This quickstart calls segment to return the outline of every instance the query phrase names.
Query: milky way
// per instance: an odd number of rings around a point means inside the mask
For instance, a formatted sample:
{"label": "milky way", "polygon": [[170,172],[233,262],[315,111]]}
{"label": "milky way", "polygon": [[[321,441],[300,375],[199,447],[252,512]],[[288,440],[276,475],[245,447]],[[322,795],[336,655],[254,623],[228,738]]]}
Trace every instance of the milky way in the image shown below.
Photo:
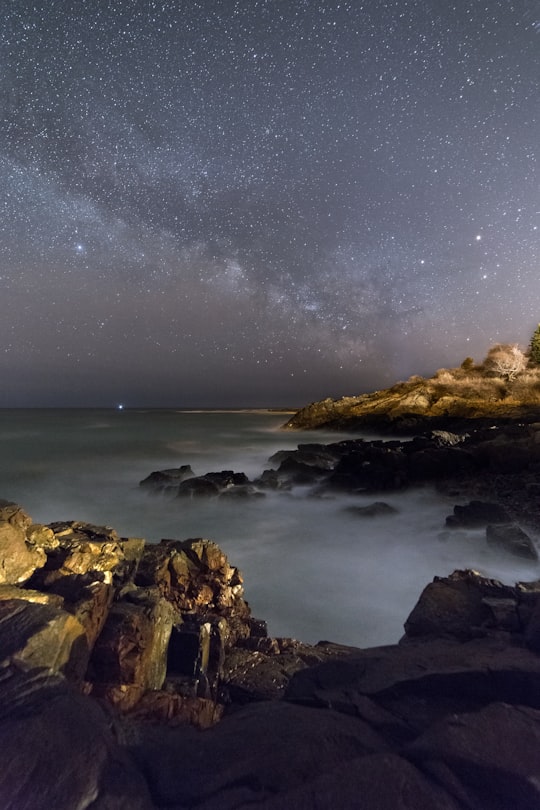
{"label": "milky way", "polygon": [[539,142],[540,2],[495,2],[313,2],[309,0],[250,0],[81,2],[4,0],[0,47],[2,77],[0,139],[0,405],[164,405],[172,406],[299,405],[314,398],[358,393],[473,356],[480,360],[495,341],[527,342],[540,317],[540,203],[536,156]]}

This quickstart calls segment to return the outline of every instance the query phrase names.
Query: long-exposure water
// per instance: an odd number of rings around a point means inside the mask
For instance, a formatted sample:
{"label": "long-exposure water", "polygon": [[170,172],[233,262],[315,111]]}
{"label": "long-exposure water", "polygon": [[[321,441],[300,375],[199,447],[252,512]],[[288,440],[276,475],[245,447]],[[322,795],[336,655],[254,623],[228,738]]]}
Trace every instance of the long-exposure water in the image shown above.
{"label": "long-exposure water", "polygon": [[436,575],[446,575],[456,568],[470,567],[508,582],[537,579],[539,566],[494,551],[486,545],[483,531],[445,532],[444,521],[455,502],[428,488],[383,496],[398,512],[365,519],[346,510],[347,505],[371,503],[382,496],[340,496],[316,499],[300,486],[291,492],[268,492],[266,497],[249,500],[173,499],[149,494],[137,485],[152,471],[190,463],[196,475],[226,469],[256,477],[269,465],[267,459],[278,449],[294,449],[298,443],[339,441],[343,434],[280,431],[286,415],[268,412],[197,412],[142,410],[0,410],[0,498],[18,502],[38,523],[75,519],[115,528],[122,536],[144,537],[152,543],[162,538],[206,537],[217,542],[244,574],[246,595],[256,617],[267,619],[271,635],[292,636],[311,643],[323,639],[359,646],[393,643],[403,634],[403,623],[423,588]]}

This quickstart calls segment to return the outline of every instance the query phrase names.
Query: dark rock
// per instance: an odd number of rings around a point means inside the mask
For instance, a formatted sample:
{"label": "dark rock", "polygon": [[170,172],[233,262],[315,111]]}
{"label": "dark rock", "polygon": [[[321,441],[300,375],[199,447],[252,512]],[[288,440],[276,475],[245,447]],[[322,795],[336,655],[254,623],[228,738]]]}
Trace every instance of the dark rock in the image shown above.
{"label": "dark rock", "polygon": [[471,639],[487,635],[490,630],[497,626],[497,619],[492,601],[509,600],[514,604],[514,614],[517,615],[518,591],[495,580],[487,579],[472,571],[455,571],[450,577],[442,578],[436,577],[423,591],[416,605],[404,624],[407,637],[434,637],[449,636],[461,639]]}
{"label": "dark rock", "polygon": [[176,493],[178,497],[213,497],[218,495],[220,490],[218,484],[203,476],[202,477],[190,478],[181,482],[176,489]]}
{"label": "dark rock", "polygon": [[500,548],[516,556],[523,557],[527,559],[538,560],[538,552],[531,538],[515,523],[503,523],[505,524],[489,525],[486,528],[486,537],[488,545]]}
{"label": "dark rock", "polygon": [[359,491],[369,492],[395,490],[405,486],[407,471],[406,459],[401,452],[372,444],[368,444],[363,448],[349,453],[341,458],[325,483],[328,488],[354,492]]}
{"label": "dark rock", "polygon": [[[358,718],[348,717],[332,711],[322,711],[277,701],[246,705],[203,735],[191,728],[154,730],[150,727],[139,728],[133,735],[130,748],[139,766],[147,777],[154,802],[161,807],[196,807],[220,810],[232,810],[249,804],[273,807],[309,807],[314,805],[289,803],[289,797],[295,789],[307,789],[323,774],[333,772],[347,763],[355,764],[358,757],[388,748],[383,738]],[[341,807],[338,791],[332,806]]]}
{"label": "dark rock", "polygon": [[470,806],[526,810],[540,806],[540,784],[538,780],[538,770],[540,766],[540,712],[527,706],[510,705],[496,702],[476,712],[445,717],[404,750],[404,755],[455,796],[458,785],[461,796],[469,798]]}
{"label": "dark rock", "polygon": [[385,502],[375,502],[365,506],[355,506],[353,505],[345,507],[346,511],[347,511],[362,517],[372,517],[395,514],[399,511],[396,508]]}
{"label": "dark rock", "polygon": [[349,655],[352,648],[326,643],[314,646],[303,644],[293,639],[271,638],[249,638],[240,641],[236,647],[228,653],[225,659],[222,686],[228,700],[236,704],[254,701],[278,699],[282,697],[285,689],[294,673],[328,660]]}
{"label": "dark rock", "polygon": [[452,446],[436,446],[416,452],[408,456],[409,463],[408,476],[411,482],[436,481],[440,479],[470,474],[478,470],[479,464],[474,454],[464,448]]}
{"label": "dark rock", "polygon": [[97,702],[77,694],[60,675],[53,675],[42,669],[24,673],[9,667],[0,672],[0,794],[2,807],[11,810],[29,810],[89,808],[108,810],[154,810],[145,779],[124,748],[119,745],[111,729],[111,718],[105,714]]}
{"label": "dark rock", "polygon": [[219,472],[212,472],[204,474],[204,479],[215,483],[219,489],[224,489],[236,486],[244,486],[250,483],[248,477],[243,473],[236,473],[232,471],[227,470]]}
{"label": "dark rock", "polygon": [[180,483],[186,479],[194,477],[195,475],[190,465],[182,465],[181,467],[153,472],[140,482],[139,486],[155,492],[174,492]]}
{"label": "dark rock", "polygon": [[454,515],[446,517],[446,525],[453,527],[466,527],[470,528],[486,526],[487,524],[506,523],[510,522],[510,517],[506,509],[499,504],[474,500],[465,505],[458,505],[454,506]]}

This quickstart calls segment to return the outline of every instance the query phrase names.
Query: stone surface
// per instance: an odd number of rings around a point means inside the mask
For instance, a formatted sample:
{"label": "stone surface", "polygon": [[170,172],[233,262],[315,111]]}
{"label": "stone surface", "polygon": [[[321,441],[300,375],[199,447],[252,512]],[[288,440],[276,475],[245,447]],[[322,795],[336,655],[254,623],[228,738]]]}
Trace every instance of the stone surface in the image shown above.
{"label": "stone surface", "polygon": [[486,538],[488,545],[502,549],[510,554],[532,560],[538,560],[538,552],[531,538],[515,523],[506,523],[495,525],[488,525],[486,528]]}
{"label": "stone surface", "polygon": [[20,584],[28,581],[36,569],[44,565],[46,558],[46,554],[43,548],[32,544],[27,537],[27,531],[32,524],[31,518],[17,505],[5,500],[0,500],[0,584]]}
{"label": "stone surface", "polygon": [[111,730],[111,721],[96,702],[75,693],[60,675],[47,675],[43,670],[23,673],[13,668],[4,669],[0,673],[0,788],[1,806],[7,810],[73,810],[77,808],[91,808],[97,810],[155,810],[145,779],[123,747],[119,745]]}
{"label": "stone surface", "polygon": [[[17,507],[9,505],[4,520],[45,556],[45,564],[31,575],[26,586],[0,583],[0,799],[8,810],[66,809],[110,810],[278,808],[391,810],[527,810],[540,805],[540,581],[506,585],[468,570],[437,578],[424,589],[406,624],[401,644],[359,651],[324,641],[312,647],[292,639],[269,638],[265,622],[253,618],[243,596],[243,578],[216,543],[199,538],[144,547],[141,540],[121,540],[112,529],[73,522],[37,526]],[[391,458],[390,469],[410,469],[410,459],[430,447],[430,436],[403,444],[338,442],[326,458],[354,481],[357,471]],[[319,477],[326,451],[309,446],[301,463]],[[372,517],[381,508],[377,501],[368,508]],[[444,439],[442,450],[452,450],[454,443]],[[233,481],[224,490],[247,486]]]}
{"label": "stone surface", "polygon": [[78,620],[70,614],[55,605],[26,601],[23,591],[20,599],[11,598],[0,601],[0,660],[3,666],[13,663],[27,669],[42,668],[52,672],[62,672],[74,680],[82,680],[86,671],[89,654],[88,646],[84,629]]}
{"label": "stone surface", "polygon": [[475,500],[463,505],[456,505],[454,508],[454,513],[446,518],[446,525],[453,527],[466,527],[470,528],[487,526],[487,524],[508,523],[510,519],[508,512],[500,504]]}
{"label": "stone surface", "polygon": [[123,710],[131,709],[147,691],[161,689],[167,673],[167,656],[169,639],[175,618],[173,609],[169,602],[156,591],[132,594],[123,600],[112,604],[107,620],[94,648],[89,667],[89,679],[94,683],[94,693],[108,696],[110,701]]}

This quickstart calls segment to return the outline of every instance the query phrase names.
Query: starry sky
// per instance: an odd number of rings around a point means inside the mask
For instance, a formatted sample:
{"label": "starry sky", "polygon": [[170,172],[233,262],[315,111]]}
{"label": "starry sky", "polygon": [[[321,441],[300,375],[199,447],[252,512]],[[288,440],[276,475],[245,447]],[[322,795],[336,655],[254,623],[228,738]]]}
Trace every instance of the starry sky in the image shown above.
{"label": "starry sky", "polygon": [[540,318],[540,205],[537,153],[540,137],[540,0],[417,0],[60,0],[0,0],[3,21],[0,30],[0,406],[173,406],[178,407],[299,406],[317,398],[365,392],[472,357],[480,361],[495,341],[527,343]]}

